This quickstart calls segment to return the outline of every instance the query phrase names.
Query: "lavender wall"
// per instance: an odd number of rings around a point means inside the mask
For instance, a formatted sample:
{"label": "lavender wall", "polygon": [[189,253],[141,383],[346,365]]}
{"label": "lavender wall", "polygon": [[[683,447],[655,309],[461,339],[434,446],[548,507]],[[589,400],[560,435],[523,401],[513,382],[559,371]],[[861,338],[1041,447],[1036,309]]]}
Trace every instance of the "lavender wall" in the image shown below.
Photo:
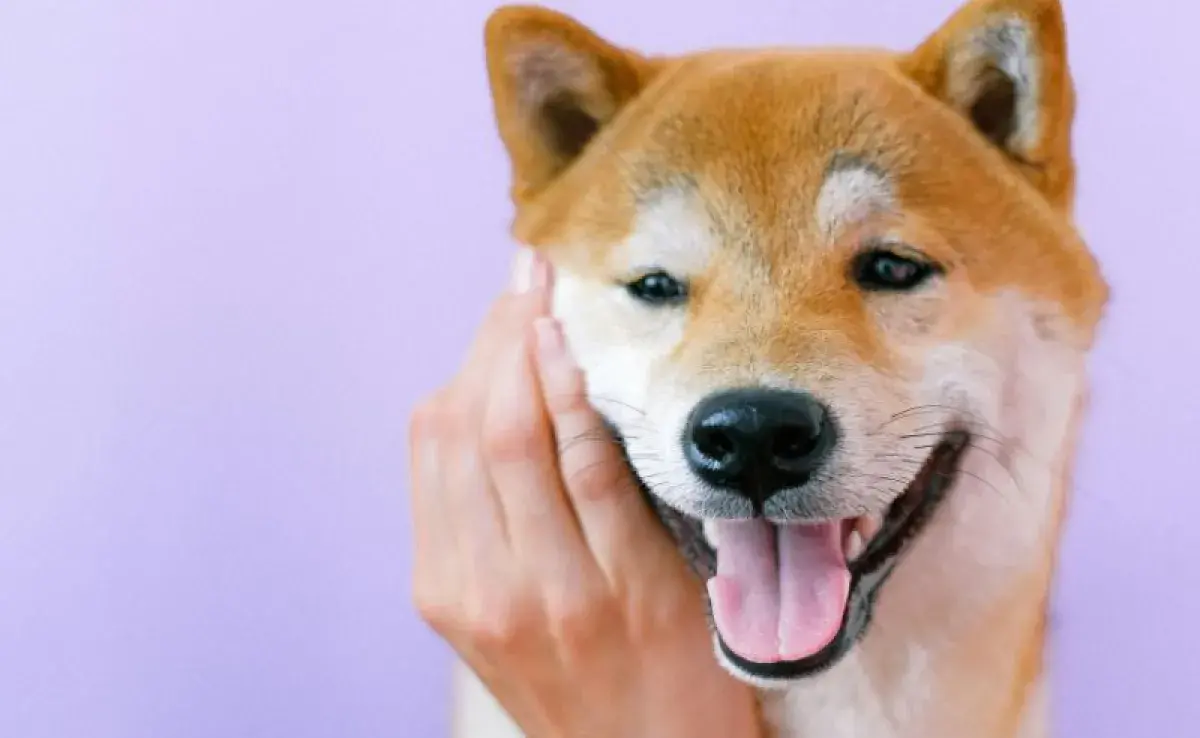
{"label": "lavender wall", "polygon": [[[408,610],[404,430],[415,395],[448,374],[508,261],[505,163],[492,130],[479,33],[490,2],[212,0],[185,2],[6,0],[0,3],[0,735],[27,738],[431,737],[445,734],[449,721],[448,656]],[[1079,219],[1115,284],[1113,314],[1096,360],[1097,394],[1065,557],[1056,651],[1061,719],[1067,736],[1183,735],[1183,720],[1200,718],[1195,698],[1200,598],[1191,549],[1200,508],[1190,467],[1200,406],[1191,371],[1196,363],[1196,182],[1194,10],[1170,0],[1114,6],[1070,0],[1067,7],[1082,98],[1078,150],[1083,166]],[[620,41],[664,52],[717,44],[914,42],[951,10],[957,0],[604,0],[557,3]]]}

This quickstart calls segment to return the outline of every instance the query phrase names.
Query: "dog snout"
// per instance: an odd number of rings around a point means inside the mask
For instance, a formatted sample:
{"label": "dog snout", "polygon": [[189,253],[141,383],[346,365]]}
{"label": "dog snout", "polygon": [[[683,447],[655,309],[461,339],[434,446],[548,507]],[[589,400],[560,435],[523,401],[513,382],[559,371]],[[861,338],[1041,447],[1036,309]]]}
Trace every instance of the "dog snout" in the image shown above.
{"label": "dog snout", "polygon": [[682,439],[685,457],[694,473],[709,484],[750,499],[758,508],[777,492],[805,484],[830,454],[836,442],[836,430],[828,408],[809,393],[768,389],[736,389],[713,394],[701,401],[689,416]]}

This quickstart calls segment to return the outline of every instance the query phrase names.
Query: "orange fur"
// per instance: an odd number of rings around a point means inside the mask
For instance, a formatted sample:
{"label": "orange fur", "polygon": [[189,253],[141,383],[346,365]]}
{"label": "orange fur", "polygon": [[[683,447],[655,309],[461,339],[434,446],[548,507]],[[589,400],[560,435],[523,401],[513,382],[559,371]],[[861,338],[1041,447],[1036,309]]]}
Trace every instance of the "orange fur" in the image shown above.
{"label": "orange fur", "polygon": [[[613,45],[561,13],[534,7],[503,7],[489,19],[486,30],[487,62],[499,132],[512,160],[516,238],[547,253],[563,272],[577,276],[589,300],[631,275],[628,241],[638,235],[646,209],[667,195],[678,196],[692,228],[713,250],[688,277],[691,297],[676,340],[657,354],[632,317],[574,331],[604,350],[646,350],[649,382],[659,390],[699,393],[718,385],[780,377],[801,387],[831,387],[851,401],[902,408],[925,364],[947,346],[1017,346],[998,329],[1004,294],[1017,293],[1040,342],[1063,349],[1065,367],[1089,349],[1107,298],[1107,285],[1072,223],[1075,166],[1070,150],[1075,96],[1066,58],[1065,22],[1058,0],[974,0],[912,52],[772,49],[708,52],[654,59]],[[974,723],[949,706],[904,735],[960,736],[967,725],[973,737],[1035,735],[1038,729],[1022,727],[1033,684],[1040,682],[1046,608],[1081,402],[1066,436],[1054,435],[1053,475],[1029,567],[1012,574],[936,669],[937,700],[972,705]],[[847,280],[847,260],[862,243],[878,237],[910,244],[948,268],[944,286],[918,299],[865,296]],[[846,158],[880,174],[879,203],[827,227],[817,218],[833,164]],[[910,612],[920,600],[952,602],[958,593],[922,591],[915,574],[904,574],[877,617],[905,623],[911,638],[936,638]],[[880,633],[862,643],[864,668],[879,684],[898,682],[905,667],[901,644]],[[912,556],[920,562],[944,556],[932,547],[954,538],[947,530],[929,534]],[[868,390],[838,384],[843,375],[867,377]],[[981,692],[980,663],[1000,664],[985,676],[997,679]]]}

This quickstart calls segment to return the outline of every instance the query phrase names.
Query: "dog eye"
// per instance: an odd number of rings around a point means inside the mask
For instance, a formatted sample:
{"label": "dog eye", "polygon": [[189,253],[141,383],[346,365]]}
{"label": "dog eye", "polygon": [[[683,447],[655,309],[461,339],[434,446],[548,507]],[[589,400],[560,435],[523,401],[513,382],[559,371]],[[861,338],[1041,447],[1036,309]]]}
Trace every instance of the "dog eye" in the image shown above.
{"label": "dog eye", "polygon": [[860,254],[855,260],[852,266],[853,279],[861,288],[872,291],[907,291],[915,288],[940,271],[939,267],[929,262],[899,255],[888,250],[876,249]]}
{"label": "dog eye", "polygon": [[686,284],[664,272],[659,271],[649,273],[627,284],[626,288],[630,295],[636,299],[651,305],[668,305],[680,303],[687,298],[687,289]]}

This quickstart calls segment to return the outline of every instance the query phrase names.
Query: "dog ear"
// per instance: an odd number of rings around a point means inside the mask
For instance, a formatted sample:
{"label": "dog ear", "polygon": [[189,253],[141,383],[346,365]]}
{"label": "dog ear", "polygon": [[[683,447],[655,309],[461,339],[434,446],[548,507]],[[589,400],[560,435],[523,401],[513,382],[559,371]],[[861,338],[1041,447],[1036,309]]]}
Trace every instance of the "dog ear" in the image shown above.
{"label": "dog ear", "polygon": [[1002,150],[1059,211],[1070,211],[1073,202],[1075,170],[1070,144],[1075,105],[1074,90],[1066,56],[1065,24],[1060,0],[971,0],[917,49],[900,60],[902,69],[924,89],[965,116],[983,137]]}
{"label": "dog ear", "polygon": [[486,23],[485,38],[487,65],[498,129],[513,166],[513,201],[520,203],[540,191],[568,167],[607,123],[646,86],[652,73],[651,62],[632,52],[616,47],[568,16],[539,7],[509,6],[495,10]]}

